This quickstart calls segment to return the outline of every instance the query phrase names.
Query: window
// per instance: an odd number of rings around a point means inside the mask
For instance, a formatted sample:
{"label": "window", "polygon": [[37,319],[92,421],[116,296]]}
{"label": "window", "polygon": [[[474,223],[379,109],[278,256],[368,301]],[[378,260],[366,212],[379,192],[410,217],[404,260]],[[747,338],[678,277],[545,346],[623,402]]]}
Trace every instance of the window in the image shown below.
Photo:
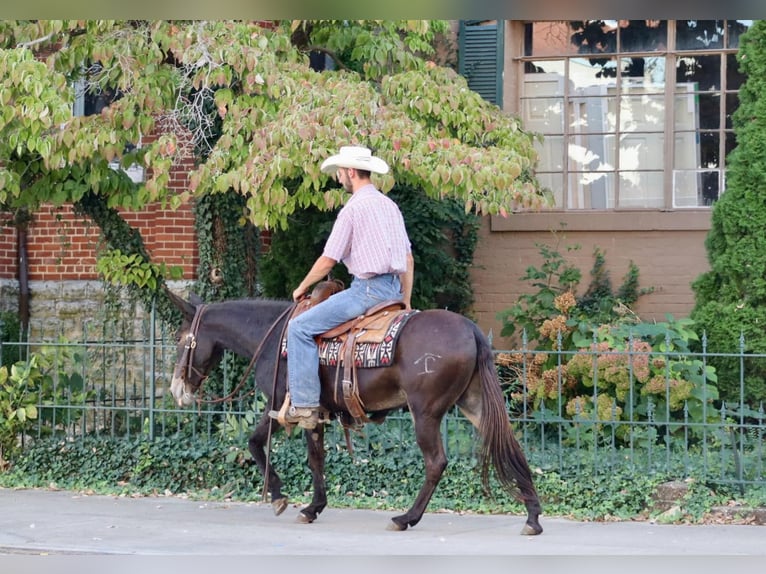
{"label": "window", "polygon": [[544,134],[544,142],[539,145],[538,179],[553,192],[556,209],[575,210],[617,209],[676,209],[709,207],[725,188],[725,158],[735,145],[731,119],[738,102],[738,90],[744,79],[735,58],[740,36],[749,26],[751,21],[700,20],[678,21],[644,20],[594,20],[558,22],[533,22],[525,25],[522,92],[520,112],[526,128]]}
{"label": "window", "polygon": [[[75,100],[73,106],[73,115],[78,116],[87,116],[101,113],[102,109],[108,106],[120,96],[111,91],[97,91],[87,89],[85,79],[80,79],[75,82]],[[122,169],[130,178],[135,183],[142,183],[145,179],[145,172],[144,167],[134,163],[130,166],[126,168],[121,168],[119,159],[116,158],[108,164],[113,170]],[[141,147],[140,139],[135,145],[129,144],[125,149],[126,152]]]}

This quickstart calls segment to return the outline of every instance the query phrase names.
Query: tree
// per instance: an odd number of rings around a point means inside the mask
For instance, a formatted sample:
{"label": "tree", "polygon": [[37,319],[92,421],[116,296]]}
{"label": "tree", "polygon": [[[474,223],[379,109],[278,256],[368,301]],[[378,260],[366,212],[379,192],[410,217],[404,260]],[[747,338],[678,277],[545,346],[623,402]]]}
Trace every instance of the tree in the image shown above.
{"label": "tree", "polygon": [[[713,207],[711,228],[705,241],[711,269],[699,277],[693,285],[696,301],[691,316],[707,334],[707,351],[714,353],[739,353],[741,335],[746,353],[766,353],[766,213],[766,100],[762,97],[766,90],[766,21],[756,21],[748,32],[742,36],[740,50],[737,57],[741,69],[747,78],[739,91],[740,104],[732,119],[738,145],[728,157],[727,188]],[[739,396],[740,386],[739,357],[710,357],[719,372],[719,385],[723,399],[736,400]],[[763,361],[745,360],[746,400],[766,400],[766,366]]]}
{"label": "tree", "polygon": [[[259,228],[284,228],[292,212],[312,206],[324,211],[340,206],[344,193],[318,167],[342,143],[358,143],[373,147],[395,170],[379,182],[386,191],[396,182],[416,187],[432,198],[454,197],[479,214],[509,213],[514,207],[540,204],[543,198],[532,171],[536,161],[535,136],[523,130],[519,122],[473,92],[456,72],[428,61],[434,35],[445,25],[426,21],[279,21],[271,25],[230,21],[199,22],[151,21],[2,21],[0,33],[0,201],[6,208],[35,210],[41,203],[73,203],[102,227],[120,228],[117,208],[139,209],[153,201],[175,206],[192,199],[233,191],[243,197],[245,219]],[[112,231],[111,247],[136,255],[132,264],[152,271],[143,291],[150,298],[163,283],[163,269],[151,265],[139,237]],[[110,92],[115,95],[99,115],[73,117],[74,85],[84,85],[89,92]],[[188,191],[175,195],[168,192],[169,171],[174,162],[191,153],[197,160]],[[123,167],[136,163],[146,167],[147,179],[138,185],[108,165],[116,157]],[[334,72],[316,72],[308,66],[310,52],[328,54],[336,63]],[[142,142],[142,135],[160,133],[158,138]]]}

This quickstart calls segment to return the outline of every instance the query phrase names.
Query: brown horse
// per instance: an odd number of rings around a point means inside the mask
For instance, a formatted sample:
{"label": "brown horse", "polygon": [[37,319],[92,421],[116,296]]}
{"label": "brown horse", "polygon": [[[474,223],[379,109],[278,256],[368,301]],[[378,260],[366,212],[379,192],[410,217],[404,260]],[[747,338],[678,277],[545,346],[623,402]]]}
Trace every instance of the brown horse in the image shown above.
{"label": "brown horse", "polygon": [[[474,323],[461,315],[445,310],[428,310],[413,314],[401,329],[392,366],[358,369],[360,399],[370,419],[380,421],[391,410],[407,407],[414,422],[416,438],[425,462],[425,480],[411,508],[405,514],[392,518],[389,530],[404,530],[420,521],[447,464],[440,426],[445,413],[454,405],[478,428],[481,439],[479,454],[485,491],[489,492],[489,472],[492,465],[499,483],[527,507],[527,519],[521,534],[534,535],[543,532],[538,519],[541,508],[526,458],[513,434],[488,340]],[[255,376],[258,387],[268,398],[271,409],[279,409],[285,397],[286,361],[280,355],[281,337],[292,303],[284,301],[245,299],[202,305],[171,296],[186,318],[178,331],[178,357],[170,389],[179,406],[189,406],[209,371],[221,360],[225,348],[246,358],[259,357],[255,364]],[[326,506],[324,424],[304,432],[308,447],[308,459],[313,479],[313,501],[299,513],[299,522],[312,523]],[[268,406],[249,440],[249,450],[264,477],[276,515],[288,506],[279,476],[268,464],[265,448],[271,432],[277,430],[278,422],[268,416]],[[348,417],[341,393],[335,393],[336,367],[321,366],[321,403],[333,416]]]}

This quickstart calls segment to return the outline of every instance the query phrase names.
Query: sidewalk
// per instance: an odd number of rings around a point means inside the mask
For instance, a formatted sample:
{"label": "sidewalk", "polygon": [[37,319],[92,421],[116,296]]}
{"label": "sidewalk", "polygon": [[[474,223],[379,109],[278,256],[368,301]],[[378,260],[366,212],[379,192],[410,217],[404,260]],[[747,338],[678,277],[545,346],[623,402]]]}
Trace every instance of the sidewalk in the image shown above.
{"label": "sidewalk", "polygon": [[210,502],[171,497],[135,498],[85,495],[66,491],[0,489],[0,554],[81,554],[237,556],[256,555],[288,556],[303,555],[369,556],[504,555],[546,556],[658,555],[675,556],[766,556],[766,526],[715,525],[662,525],[645,522],[583,523],[557,518],[541,516],[544,533],[536,537],[520,536],[523,516],[469,515],[427,513],[418,525],[402,533],[385,530],[394,512],[327,508],[313,525],[302,525],[294,522],[300,508],[290,506],[282,516],[276,517],[267,503]]}

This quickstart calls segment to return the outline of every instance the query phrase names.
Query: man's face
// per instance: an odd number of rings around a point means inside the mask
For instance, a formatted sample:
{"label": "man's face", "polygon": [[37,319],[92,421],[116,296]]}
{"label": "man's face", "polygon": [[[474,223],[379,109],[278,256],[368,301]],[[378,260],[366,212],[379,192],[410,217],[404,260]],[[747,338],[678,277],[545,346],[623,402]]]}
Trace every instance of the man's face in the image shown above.
{"label": "man's face", "polygon": [[338,168],[336,173],[336,177],[338,181],[348,193],[352,192],[352,185],[351,178],[349,172],[349,168]]}

